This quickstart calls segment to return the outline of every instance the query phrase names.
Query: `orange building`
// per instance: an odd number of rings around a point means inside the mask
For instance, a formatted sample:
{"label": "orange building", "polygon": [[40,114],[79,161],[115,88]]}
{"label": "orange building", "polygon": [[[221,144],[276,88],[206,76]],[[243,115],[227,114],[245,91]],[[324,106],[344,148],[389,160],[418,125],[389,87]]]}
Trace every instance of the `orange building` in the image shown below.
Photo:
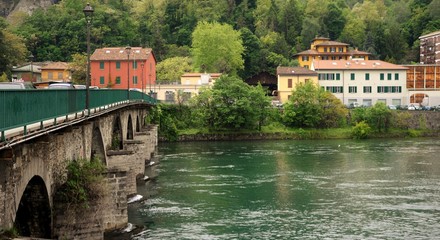
{"label": "orange building", "polygon": [[314,39],[313,38],[310,49],[299,53],[294,56],[296,56],[301,67],[310,68],[313,60],[343,60],[358,59],[369,60],[370,53],[351,49],[349,48],[349,44],[333,41],[328,38],[322,37],[318,37]]}
{"label": "orange building", "polygon": [[408,68],[407,73],[407,87],[409,94],[410,103],[418,103],[422,105],[426,105],[433,106],[440,105],[440,65],[430,64],[419,64],[417,65],[405,65],[406,68]]}
{"label": "orange building", "polygon": [[67,62],[51,62],[41,67],[41,80],[44,82],[52,81],[69,82],[71,81],[71,73]]}
{"label": "orange building", "polygon": [[[101,88],[127,89],[128,88],[146,89],[150,86],[155,84],[156,78],[156,60],[151,48],[131,47],[132,48],[120,47],[113,47],[109,48],[96,49],[90,58],[91,66],[91,86],[97,86]],[[130,79],[129,82],[126,80]]]}

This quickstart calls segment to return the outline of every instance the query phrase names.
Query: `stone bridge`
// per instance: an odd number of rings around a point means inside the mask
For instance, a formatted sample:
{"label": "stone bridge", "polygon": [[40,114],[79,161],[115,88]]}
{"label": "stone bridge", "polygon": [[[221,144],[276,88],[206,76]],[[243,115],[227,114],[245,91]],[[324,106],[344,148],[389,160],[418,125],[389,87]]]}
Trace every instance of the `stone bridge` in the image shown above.
{"label": "stone bridge", "polygon": [[[145,168],[153,156],[157,145],[157,126],[145,124],[151,105],[140,102],[111,108],[98,112],[87,117],[59,124],[27,135],[24,140],[0,148],[0,229],[7,229],[16,228],[22,236],[45,238],[78,239],[103,239],[105,231],[125,226],[128,220],[127,209],[127,198],[136,193],[136,181],[143,178]],[[79,159],[97,159],[105,164],[107,171],[104,177],[103,187],[107,190],[107,194],[81,211],[56,200],[56,195],[60,188],[66,181],[68,164]]]}

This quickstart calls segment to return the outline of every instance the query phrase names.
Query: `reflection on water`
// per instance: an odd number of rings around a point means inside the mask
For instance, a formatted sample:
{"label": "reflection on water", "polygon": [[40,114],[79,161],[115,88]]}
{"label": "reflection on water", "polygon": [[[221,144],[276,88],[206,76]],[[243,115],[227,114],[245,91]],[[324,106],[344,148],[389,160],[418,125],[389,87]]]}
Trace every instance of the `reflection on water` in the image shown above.
{"label": "reflection on water", "polygon": [[395,140],[382,139],[366,141],[343,140],[319,141],[204,142],[165,144],[160,144],[161,164],[157,166],[157,179],[139,187],[139,193],[148,197],[147,201],[129,206],[129,222],[147,226],[147,230],[138,235],[133,239],[434,239],[440,237],[440,161],[438,157],[440,146],[437,139]]}

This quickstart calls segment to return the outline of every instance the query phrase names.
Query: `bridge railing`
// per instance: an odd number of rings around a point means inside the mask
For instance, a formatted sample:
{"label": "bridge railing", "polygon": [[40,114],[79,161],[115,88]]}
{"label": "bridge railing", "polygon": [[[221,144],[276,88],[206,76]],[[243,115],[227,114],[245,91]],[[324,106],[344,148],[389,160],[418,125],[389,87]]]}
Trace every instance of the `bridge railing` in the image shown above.
{"label": "bridge railing", "polygon": [[[5,141],[5,131],[16,128],[22,128],[23,134],[27,134],[27,126],[33,124],[40,124],[40,128],[43,128],[43,122],[49,120],[53,120],[56,125],[57,118],[64,117],[68,118],[69,115],[75,115],[82,114],[83,117],[86,112],[85,106],[86,90],[82,89],[42,89],[38,90],[0,90],[0,133],[1,131],[0,141]],[[89,89],[90,94],[89,105],[91,110],[107,106],[111,106],[128,103],[128,95],[127,90],[101,89]],[[135,91],[130,91],[130,102],[139,101],[145,102],[151,104],[156,104],[157,100],[141,92]]]}

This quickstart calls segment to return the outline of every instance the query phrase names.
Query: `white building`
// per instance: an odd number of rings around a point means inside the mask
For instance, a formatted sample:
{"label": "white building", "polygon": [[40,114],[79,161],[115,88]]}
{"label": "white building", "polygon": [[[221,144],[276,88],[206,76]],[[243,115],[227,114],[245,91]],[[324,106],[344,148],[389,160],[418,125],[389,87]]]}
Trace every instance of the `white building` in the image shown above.
{"label": "white building", "polygon": [[378,60],[368,60],[354,59],[352,60],[327,60],[313,61],[311,69],[318,73],[318,81],[320,86],[331,92],[342,101],[346,105],[356,102],[361,105],[367,106],[371,106],[378,102],[383,102],[387,105],[405,105],[409,103],[408,98],[408,92],[406,86],[406,82],[407,78],[406,73],[407,68],[405,67]]}

